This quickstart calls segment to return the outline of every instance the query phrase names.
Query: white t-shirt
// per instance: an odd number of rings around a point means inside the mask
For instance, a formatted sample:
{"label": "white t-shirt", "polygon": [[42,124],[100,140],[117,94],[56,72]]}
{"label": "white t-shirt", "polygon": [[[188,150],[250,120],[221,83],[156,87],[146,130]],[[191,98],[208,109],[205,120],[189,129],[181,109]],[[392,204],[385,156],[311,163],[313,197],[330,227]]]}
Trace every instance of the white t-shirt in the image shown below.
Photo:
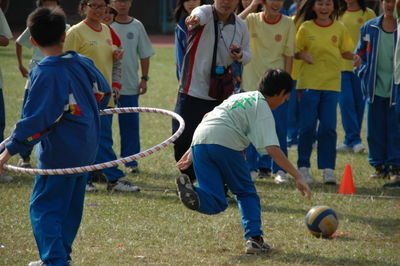
{"label": "white t-shirt", "polygon": [[124,52],[122,63],[122,79],[121,84],[122,86],[121,95],[135,95],[139,93],[138,87],[139,83],[138,73],[139,63],[139,59],[147,58],[155,54],[150,41],[143,25],[140,21],[134,19],[129,23],[112,22],[111,26],[119,36],[121,41]]}
{"label": "white t-shirt", "polygon": [[266,154],[266,146],[279,146],[279,141],[276,134],[274,117],[264,96],[259,91],[252,91],[233,95],[231,96],[207,115],[199,125],[196,130],[193,137],[192,146],[199,144],[217,144],[234,150],[241,151],[248,147],[251,142],[260,154]]}
{"label": "white t-shirt", "polygon": [[[12,34],[8,24],[4,15],[1,9],[0,10],[0,35],[1,35],[9,39],[13,38],[12,37]],[[2,77],[1,68],[0,69],[0,89],[3,88],[3,81]]]}

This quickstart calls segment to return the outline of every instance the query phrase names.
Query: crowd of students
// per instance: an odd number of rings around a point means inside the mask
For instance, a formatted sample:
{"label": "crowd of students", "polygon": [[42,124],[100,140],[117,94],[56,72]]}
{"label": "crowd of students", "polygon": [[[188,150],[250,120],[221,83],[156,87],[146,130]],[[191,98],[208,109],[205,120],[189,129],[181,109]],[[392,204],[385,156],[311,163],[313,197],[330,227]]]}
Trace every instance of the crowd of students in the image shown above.
{"label": "crowd of students", "polygon": [[[308,197],[312,197],[308,185],[316,182],[310,171],[313,146],[317,148],[317,161],[325,185],[336,184],[335,169],[337,151],[359,153],[365,150],[360,138],[365,104],[367,108],[368,161],[376,169],[371,178],[391,178],[384,188],[400,188],[400,78],[397,48],[396,0],[380,0],[382,14],[375,18],[375,13],[361,0],[298,0],[288,9],[283,8],[284,0],[215,0],[213,5],[201,0],[178,0],[174,17],[177,24],[175,33],[176,71],[179,87],[175,111],[185,119],[186,127],[182,135],[174,144],[175,158],[182,173],[176,180],[179,198],[188,208],[207,214],[219,213],[227,207],[228,189],[235,195],[240,209],[245,233],[247,254],[270,249],[262,237],[259,202],[253,181],[258,177],[267,177],[274,173],[274,181],[280,184],[288,182],[287,172],[295,177],[298,189]],[[19,69],[27,81],[21,120],[0,158],[0,167],[14,154],[20,154],[19,166],[31,167],[30,156],[33,146],[39,142],[39,168],[71,167],[116,160],[112,136],[112,116],[99,116],[95,111],[100,107],[138,107],[140,95],[146,94],[149,77],[150,57],[155,54],[142,22],[128,15],[132,0],[81,0],[78,8],[83,20],[70,28],[57,0],[37,0],[38,9],[29,16],[27,29],[15,41]],[[96,191],[95,182],[106,181],[108,191],[137,192],[141,189],[123,178],[125,173],[116,167],[90,173],[88,178],[78,175],[53,180],[58,182],[46,182],[47,176],[37,176],[31,202],[31,220],[41,260],[30,265],[69,265],[71,246],[82,217],[84,191]],[[121,114],[119,118],[122,157],[140,152],[139,114]],[[64,149],[67,157],[76,147],[62,144],[66,134],[79,145],[87,138],[75,136],[82,126],[94,136],[84,143],[92,152],[83,159],[73,158],[64,161],[53,154],[55,149]],[[13,36],[0,9],[0,45],[5,47]],[[343,143],[337,146],[337,122],[336,111],[339,102],[345,136]],[[34,50],[28,71],[22,61],[22,47]],[[298,150],[297,170],[287,159],[287,147]],[[0,133],[4,132],[4,105],[0,82]],[[135,160],[124,167],[127,173],[140,173]],[[55,78],[54,71],[65,71],[65,81]],[[89,87],[93,95],[75,91],[79,87]],[[0,181],[11,181],[12,177],[5,174],[1,168]],[[54,231],[43,229],[60,221],[62,225]],[[172,121],[173,132],[177,129],[177,122]],[[43,93],[53,83],[51,93]],[[62,186],[64,193],[56,194]],[[53,204],[60,199],[64,204]],[[52,216],[46,215],[53,210]]]}

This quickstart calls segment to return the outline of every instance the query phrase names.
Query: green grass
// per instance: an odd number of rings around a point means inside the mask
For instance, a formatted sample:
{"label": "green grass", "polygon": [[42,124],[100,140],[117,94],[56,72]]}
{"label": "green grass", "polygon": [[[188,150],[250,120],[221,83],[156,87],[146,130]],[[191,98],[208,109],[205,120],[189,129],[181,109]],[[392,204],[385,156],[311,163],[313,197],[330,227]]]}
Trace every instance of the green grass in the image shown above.
{"label": "green grass", "polygon": [[[223,213],[211,217],[185,209],[174,193],[174,179],[178,172],[175,167],[172,146],[139,161],[142,172],[138,176],[128,175],[129,180],[146,189],[137,194],[107,193],[103,184],[99,193],[87,193],[83,221],[74,245],[73,260],[75,265],[231,265],[235,264],[258,265],[400,265],[400,205],[399,192],[382,190],[383,180],[369,180],[372,169],[368,164],[366,154],[338,154],[336,175],[340,180],[345,164],[350,163],[353,169],[353,176],[358,196],[343,196],[337,194],[337,187],[328,187],[316,184],[312,186],[313,196],[312,200],[305,199],[296,191],[293,182],[288,185],[275,185],[271,179],[256,181],[262,204],[263,229],[267,240],[273,247],[273,251],[267,255],[245,256],[243,236],[238,208],[232,205]],[[33,176],[14,174],[15,182],[0,185],[0,265],[25,265],[30,261],[38,258],[35,242],[31,230],[28,213],[30,195],[33,183]],[[141,106],[155,107],[173,110],[177,92],[173,48],[156,48],[157,55],[152,58],[149,91],[140,101]],[[25,80],[20,76],[14,54],[14,42],[9,47],[0,49],[0,60],[5,81],[4,89],[7,117],[7,136],[19,117]],[[338,232],[344,234],[331,240],[315,239],[304,227],[304,216],[311,207],[320,204],[327,204],[337,211],[340,221]],[[170,117],[143,113],[141,117],[141,136],[142,150],[161,142],[171,134]],[[321,173],[316,168],[315,152],[312,160],[314,176],[321,182]],[[115,150],[119,150],[118,130],[115,124]],[[343,131],[339,120],[338,127],[338,142],[343,139]],[[290,151],[291,162],[296,162],[296,152]],[[390,196],[382,199],[376,196]],[[25,62],[30,58],[26,54]]]}

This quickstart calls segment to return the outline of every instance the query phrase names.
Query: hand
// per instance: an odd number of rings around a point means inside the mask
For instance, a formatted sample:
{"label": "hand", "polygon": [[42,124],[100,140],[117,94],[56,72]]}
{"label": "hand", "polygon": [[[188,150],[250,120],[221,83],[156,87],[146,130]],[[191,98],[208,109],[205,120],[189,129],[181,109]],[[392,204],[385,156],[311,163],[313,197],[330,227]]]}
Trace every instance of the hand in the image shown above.
{"label": "hand", "polygon": [[19,65],[19,69],[23,77],[26,78],[28,77],[29,72],[23,65]]}
{"label": "hand", "polygon": [[192,152],[190,147],[188,150],[176,164],[177,168],[181,170],[185,170],[189,168],[192,163]]}
{"label": "hand", "polygon": [[297,188],[303,196],[305,196],[309,199],[311,199],[311,193],[310,189],[308,185],[304,180],[302,176],[301,178],[297,178],[296,181]]}
{"label": "hand", "polygon": [[3,166],[4,166],[11,157],[11,156],[8,150],[6,148],[0,155],[0,174],[3,174],[4,172]]}
{"label": "hand", "polygon": [[243,56],[242,47],[239,47],[235,45],[232,45],[230,48],[230,55],[232,59],[237,61],[241,59]]}
{"label": "hand", "polygon": [[188,28],[192,28],[198,25],[199,25],[200,21],[200,18],[199,17],[194,15],[192,15],[188,16],[185,20],[185,22],[188,27]]}
{"label": "hand", "polygon": [[113,51],[113,61],[115,61],[122,60],[124,52],[122,49],[117,49]]}
{"label": "hand", "polygon": [[301,59],[307,63],[310,64],[314,64],[313,58],[311,54],[306,53],[302,53],[301,55]]}
{"label": "hand", "polygon": [[361,61],[362,61],[360,56],[359,56],[355,54],[353,57],[353,66],[358,67],[362,66],[361,65]]}
{"label": "hand", "polygon": [[142,79],[139,84],[139,94],[141,95],[146,93],[147,91],[147,81]]}
{"label": "hand", "polygon": [[116,87],[112,87],[112,90],[114,99],[118,100],[120,98],[121,94],[121,89]]}
{"label": "hand", "polygon": [[258,6],[258,5],[262,5],[263,3],[263,1],[261,0],[252,0],[251,4],[250,5],[255,8],[259,7]]}

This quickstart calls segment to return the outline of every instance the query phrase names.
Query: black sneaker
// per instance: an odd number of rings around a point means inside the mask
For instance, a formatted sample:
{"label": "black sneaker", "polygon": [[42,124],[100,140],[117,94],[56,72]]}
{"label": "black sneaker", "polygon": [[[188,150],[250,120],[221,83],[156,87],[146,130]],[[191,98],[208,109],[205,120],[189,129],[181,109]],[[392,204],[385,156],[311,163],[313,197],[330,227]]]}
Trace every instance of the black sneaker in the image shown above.
{"label": "black sneaker", "polygon": [[400,166],[393,166],[390,168],[389,175],[391,181],[395,181],[400,179]]}
{"label": "black sneaker", "polygon": [[398,180],[395,180],[388,182],[383,185],[383,188],[388,189],[400,189],[400,179],[396,179]]}
{"label": "black sneaker", "polygon": [[386,170],[384,165],[379,165],[375,167],[375,172],[370,175],[370,178],[375,179],[383,179],[388,177],[388,172]]}
{"label": "black sneaker", "polygon": [[263,240],[262,236],[258,236],[254,237],[250,237],[246,242],[246,254],[254,254],[266,252],[270,251],[271,247]]}
{"label": "black sneaker", "polygon": [[272,172],[270,168],[259,168],[259,178],[267,178],[271,177],[271,174]]}
{"label": "black sneaker", "polygon": [[90,173],[91,178],[91,182],[100,183],[107,183],[107,178],[105,174],[100,170],[97,170]]}
{"label": "black sneaker", "polygon": [[194,190],[191,182],[189,177],[187,175],[183,174],[176,178],[176,183],[177,187],[178,195],[182,203],[188,208],[192,210],[196,210],[200,207],[200,202],[197,194]]}

